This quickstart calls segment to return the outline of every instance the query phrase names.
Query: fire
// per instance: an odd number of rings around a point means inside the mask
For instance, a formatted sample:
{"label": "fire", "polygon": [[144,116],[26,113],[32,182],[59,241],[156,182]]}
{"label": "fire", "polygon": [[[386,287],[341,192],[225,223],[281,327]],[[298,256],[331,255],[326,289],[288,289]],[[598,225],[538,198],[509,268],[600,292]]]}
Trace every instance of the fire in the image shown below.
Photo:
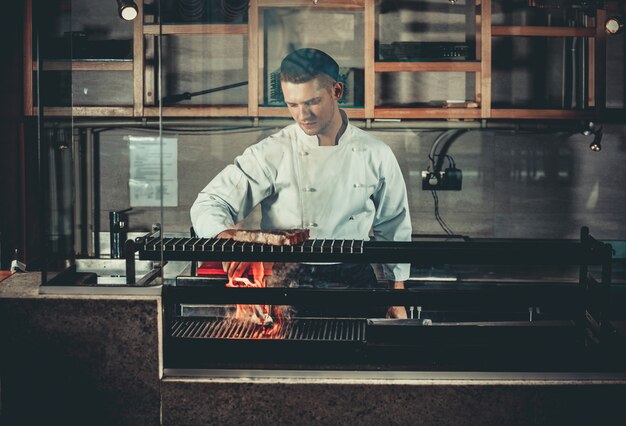
{"label": "fire", "polygon": [[[262,337],[267,337],[275,335],[279,332],[282,324],[281,317],[279,309],[275,309],[270,305],[246,304],[237,304],[236,309],[235,319],[241,321],[247,321],[252,322],[259,326],[263,327]],[[247,278],[241,277],[229,277],[229,282],[225,285],[228,287],[262,288],[266,287],[265,283],[265,279],[252,281]],[[278,320],[274,323],[274,317]]]}

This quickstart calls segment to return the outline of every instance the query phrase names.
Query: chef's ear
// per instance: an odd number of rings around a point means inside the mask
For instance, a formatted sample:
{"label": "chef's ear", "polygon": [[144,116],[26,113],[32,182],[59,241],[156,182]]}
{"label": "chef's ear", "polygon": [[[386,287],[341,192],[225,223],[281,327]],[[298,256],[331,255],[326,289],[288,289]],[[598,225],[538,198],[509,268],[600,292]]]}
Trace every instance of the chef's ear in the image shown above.
{"label": "chef's ear", "polygon": [[336,99],[336,100],[340,100],[342,98],[344,91],[344,87],[343,83],[339,82],[335,82],[333,85],[332,91],[333,95]]}

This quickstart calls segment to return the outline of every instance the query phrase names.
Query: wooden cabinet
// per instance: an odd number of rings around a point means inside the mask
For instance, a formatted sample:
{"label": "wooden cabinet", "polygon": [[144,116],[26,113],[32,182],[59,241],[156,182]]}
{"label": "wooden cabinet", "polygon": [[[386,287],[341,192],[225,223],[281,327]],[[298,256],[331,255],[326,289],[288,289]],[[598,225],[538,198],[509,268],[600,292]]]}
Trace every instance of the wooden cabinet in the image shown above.
{"label": "wooden cabinet", "polygon": [[[48,115],[143,117],[155,117],[161,114],[166,117],[289,117],[287,108],[266,105],[269,66],[266,62],[271,44],[267,40],[267,30],[264,17],[268,10],[284,10],[333,11],[357,16],[355,40],[360,44],[356,59],[362,72],[362,104],[344,108],[350,117],[365,119],[556,119],[593,118],[604,109],[605,99],[604,75],[605,69],[605,36],[603,25],[606,14],[604,9],[597,10],[595,17],[589,17],[582,28],[516,25],[492,25],[492,0],[468,0],[462,3],[469,30],[466,42],[474,48],[472,57],[461,60],[382,60],[378,51],[381,45],[381,10],[386,0],[250,0],[246,22],[224,23],[158,23],[153,11],[138,1],[139,15],[132,24],[132,58],[121,60],[100,60],[46,61],[41,71],[62,70],[76,72],[103,72],[132,74],[132,101],[127,105],[111,105],[59,107],[45,107]],[[580,37],[586,44],[586,63],[589,71],[586,75],[587,98],[584,108],[505,108],[492,105],[492,40],[499,37]],[[158,56],[158,37],[231,37],[245,40],[237,44],[246,46],[234,54],[242,57],[246,67],[240,71],[247,80],[247,96],[234,104],[206,103],[159,105],[159,62],[166,63],[168,58]],[[470,93],[467,107],[451,108],[445,101],[442,105],[392,104],[376,99],[383,80],[405,73],[430,73],[465,76]],[[25,115],[36,115],[33,77],[38,65],[33,56],[32,0],[26,0],[25,51]],[[437,0],[442,4],[436,7],[449,7],[448,0]]]}

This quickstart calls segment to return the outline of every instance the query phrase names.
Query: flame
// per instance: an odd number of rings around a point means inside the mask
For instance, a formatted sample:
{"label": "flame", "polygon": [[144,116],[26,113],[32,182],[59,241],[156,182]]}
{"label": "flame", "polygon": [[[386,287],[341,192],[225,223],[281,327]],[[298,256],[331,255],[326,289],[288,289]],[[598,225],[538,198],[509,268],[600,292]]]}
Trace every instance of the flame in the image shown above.
{"label": "flame", "polygon": [[[247,321],[252,322],[259,326],[263,327],[263,332],[259,338],[267,337],[276,335],[280,331],[282,324],[282,316],[279,309],[270,305],[237,304],[236,307],[235,319],[241,321]],[[237,288],[264,288],[266,285],[264,277],[259,281],[255,279],[254,282],[244,277],[230,277],[226,287]]]}

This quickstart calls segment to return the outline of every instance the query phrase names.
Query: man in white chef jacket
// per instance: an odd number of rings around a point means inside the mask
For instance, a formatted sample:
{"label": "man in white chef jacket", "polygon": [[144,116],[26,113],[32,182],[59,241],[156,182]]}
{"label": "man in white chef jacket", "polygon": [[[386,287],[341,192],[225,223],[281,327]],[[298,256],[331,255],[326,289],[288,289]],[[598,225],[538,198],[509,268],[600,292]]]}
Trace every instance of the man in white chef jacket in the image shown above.
{"label": "man in white chef jacket", "polygon": [[[405,183],[395,156],[385,143],[349,123],[346,114],[338,108],[345,87],[338,80],[339,66],[329,55],[319,50],[306,48],[294,51],[284,58],[281,64],[281,85],[285,101],[295,122],[269,137],[249,147],[207,185],[199,194],[191,209],[191,219],[196,233],[202,237],[230,238],[236,223],[243,219],[260,203],[262,211],[261,230],[309,228],[311,238],[370,240],[370,234],[378,241],[411,241],[411,225]],[[338,264],[332,265],[302,265],[303,276],[319,275],[323,281],[334,275],[347,286],[366,287],[376,279],[370,265]],[[383,270],[391,288],[404,288],[404,282],[409,276],[409,264],[385,264]],[[231,262],[224,267],[230,277],[239,277],[251,270],[256,274],[262,273],[260,263]],[[390,307],[387,312],[389,318],[406,318],[405,307]]]}

